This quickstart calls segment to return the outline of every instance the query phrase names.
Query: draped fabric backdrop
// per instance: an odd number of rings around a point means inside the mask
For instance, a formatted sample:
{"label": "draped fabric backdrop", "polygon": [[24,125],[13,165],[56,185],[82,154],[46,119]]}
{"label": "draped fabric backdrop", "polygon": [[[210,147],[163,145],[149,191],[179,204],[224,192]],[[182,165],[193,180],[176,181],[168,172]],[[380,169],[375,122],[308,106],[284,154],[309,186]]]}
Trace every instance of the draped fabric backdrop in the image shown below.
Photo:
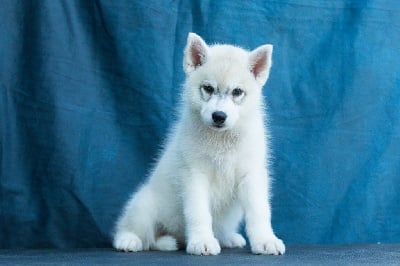
{"label": "draped fabric backdrop", "polygon": [[124,1],[58,0],[0,0],[0,248],[77,247],[109,247],[114,222],[129,195],[143,182],[158,153],[166,133],[176,117],[176,109],[183,81],[182,54],[188,32],[196,32],[210,43],[232,43],[251,49],[265,43],[274,44],[273,65],[269,81],[264,88],[265,101],[269,109],[273,156],[273,225],[278,235],[288,243],[333,243],[400,242],[400,4],[396,1],[369,0],[351,1],[296,0],[252,1],[206,0],[200,1],[128,0]]}

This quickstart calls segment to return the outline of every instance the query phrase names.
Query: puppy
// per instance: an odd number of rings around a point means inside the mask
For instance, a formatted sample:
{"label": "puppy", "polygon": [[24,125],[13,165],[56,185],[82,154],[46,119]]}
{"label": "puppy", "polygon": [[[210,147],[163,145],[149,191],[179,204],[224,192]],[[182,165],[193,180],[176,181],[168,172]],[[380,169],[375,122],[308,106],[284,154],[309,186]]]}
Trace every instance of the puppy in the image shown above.
{"label": "puppy", "polygon": [[215,255],[220,253],[221,247],[226,248],[244,247],[247,241],[237,231],[240,222],[244,216],[246,234],[253,254],[284,254],[285,247],[282,241],[276,237],[271,226],[271,213],[269,201],[268,136],[263,105],[262,88],[268,78],[271,65],[272,45],[263,45],[252,51],[229,45],[207,45],[201,37],[193,33],[189,33],[184,54],[183,66],[186,74],[179,119],[168,138],[160,158],[145,184],[136,191],[126,205],[122,214],[117,222],[113,243],[116,249],[124,251],[160,250],[167,251],[177,250],[179,245],[185,246],[187,253],[197,255]]}

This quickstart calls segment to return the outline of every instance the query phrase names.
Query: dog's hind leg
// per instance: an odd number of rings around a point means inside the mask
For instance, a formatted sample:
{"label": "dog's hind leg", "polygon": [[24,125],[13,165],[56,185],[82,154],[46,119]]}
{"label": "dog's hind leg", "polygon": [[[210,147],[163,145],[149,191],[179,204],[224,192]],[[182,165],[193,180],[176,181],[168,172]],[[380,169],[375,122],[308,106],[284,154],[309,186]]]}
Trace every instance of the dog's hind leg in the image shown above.
{"label": "dog's hind leg", "polygon": [[122,215],[117,223],[116,232],[114,236],[113,245],[116,249],[128,252],[130,251],[135,252],[137,251],[148,250],[155,245],[155,220],[157,209],[154,200],[153,194],[149,187],[144,186],[143,188],[136,193],[128,203]]}

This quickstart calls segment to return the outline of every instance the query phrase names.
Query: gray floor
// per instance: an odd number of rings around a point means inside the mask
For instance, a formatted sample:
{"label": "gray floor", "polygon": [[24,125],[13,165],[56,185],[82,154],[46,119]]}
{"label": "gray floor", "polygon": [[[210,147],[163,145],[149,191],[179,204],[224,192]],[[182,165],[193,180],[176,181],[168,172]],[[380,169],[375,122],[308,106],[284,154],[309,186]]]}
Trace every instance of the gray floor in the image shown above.
{"label": "gray floor", "polygon": [[117,252],[111,249],[90,249],[68,250],[0,250],[0,265],[255,265],[259,264],[268,265],[359,265],[400,265],[400,244],[371,244],[367,245],[316,245],[288,246],[286,255],[280,256],[261,256],[253,255],[246,249],[223,249],[221,254],[217,256],[208,256],[200,257],[187,255],[183,251],[173,252],[156,252],[156,251],[133,253],[127,253]]}

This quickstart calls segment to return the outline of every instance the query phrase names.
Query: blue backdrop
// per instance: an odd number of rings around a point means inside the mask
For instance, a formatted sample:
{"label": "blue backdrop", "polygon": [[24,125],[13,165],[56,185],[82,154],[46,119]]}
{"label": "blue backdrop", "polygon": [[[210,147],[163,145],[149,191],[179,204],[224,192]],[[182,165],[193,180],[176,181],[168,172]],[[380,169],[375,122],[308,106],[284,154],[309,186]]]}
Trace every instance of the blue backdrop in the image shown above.
{"label": "blue backdrop", "polygon": [[288,243],[327,243],[400,242],[400,6],[398,1],[334,1],[300,0],[248,1],[160,1],[0,0],[0,247],[94,247],[110,245],[110,234],[115,220],[128,196],[143,181],[168,129],[174,121],[176,106],[184,77],[182,67],[182,53],[189,30],[198,33],[208,42],[234,43],[249,49],[265,43],[274,44],[273,66],[270,79],[264,89],[265,100],[270,110],[273,154],[273,224],[277,234]]}

